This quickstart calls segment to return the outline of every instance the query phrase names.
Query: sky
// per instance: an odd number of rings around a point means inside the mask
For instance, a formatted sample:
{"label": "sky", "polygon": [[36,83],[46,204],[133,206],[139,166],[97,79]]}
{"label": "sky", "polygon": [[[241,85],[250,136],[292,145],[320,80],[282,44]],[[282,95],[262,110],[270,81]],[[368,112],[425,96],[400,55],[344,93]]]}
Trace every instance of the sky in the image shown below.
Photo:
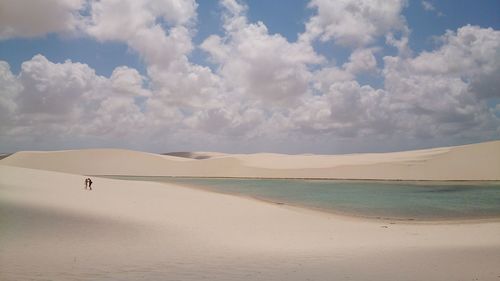
{"label": "sky", "polygon": [[457,145],[500,139],[500,1],[494,0],[246,0],[58,0],[34,1],[0,0],[0,152],[27,150],[54,150],[88,148],[122,148],[153,152],[194,151],[305,153],[327,154],[395,151]]}

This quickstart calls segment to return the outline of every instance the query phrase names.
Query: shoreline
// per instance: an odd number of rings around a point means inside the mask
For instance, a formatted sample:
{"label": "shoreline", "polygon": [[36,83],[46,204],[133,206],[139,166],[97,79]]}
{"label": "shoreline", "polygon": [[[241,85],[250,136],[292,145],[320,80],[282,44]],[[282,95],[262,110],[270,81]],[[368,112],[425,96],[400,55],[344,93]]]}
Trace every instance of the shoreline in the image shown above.
{"label": "shoreline", "polygon": [[393,182],[402,183],[406,182],[415,183],[422,182],[429,183],[433,182],[440,183],[448,183],[446,182],[455,183],[493,183],[497,182],[500,183],[500,180],[495,179],[493,180],[486,179],[484,180],[433,180],[419,179],[415,180],[401,179],[390,179],[364,178],[340,178],[318,177],[253,177],[231,176],[221,177],[223,176],[186,176],[164,175],[131,175],[109,174],[86,174],[82,176],[103,177],[103,178],[124,177],[129,177],[146,178],[150,177],[167,178],[192,179],[237,179],[260,180],[299,180],[322,181],[343,181],[354,182],[358,181],[363,182]]}
{"label": "shoreline", "polygon": [[330,215],[337,218],[352,219],[371,222],[382,222],[390,224],[422,225],[443,225],[466,224],[500,223],[500,216],[488,218],[474,218],[444,219],[446,220],[438,219],[414,219],[378,217],[372,217],[360,215],[352,213],[330,210],[325,208],[313,207],[285,202],[281,202],[259,197],[232,193],[219,192],[199,186],[191,185],[186,185],[175,183],[162,183],[165,184],[174,184],[183,187],[206,191],[207,192],[226,195],[253,200],[273,205],[281,206],[288,209],[318,213],[325,215]]}
{"label": "shoreline", "polygon": [[[256,196],[226,192],[220,192],[204,186],[192,184],[175,182],[150,181],[142,180],[111,178],[114,176],[104,176],[90,175],[88,176],[99,177],[118,180],[144,182],[154,182],[166,185],[171,185],[203,191],[216,194],[221,194],[262,202],[268,204],[280,206],[288,209],[318,213],[324,215],[331,215],[337,218],[354,219],[362,221],[379,222],[390,224],[421,225],[444,225],[465,224],[500,223],[500,215],[494,217],[472,218],[442,219],[395,218],[376,216],[372,217],[354,213],[345,212],[324,208],[308,206],[286,202],[282,202]],[[175,177],[175,178],[204,179],[238,179],[240,178],[222,177]],[[140,178],[142,177],[147,178],[150,176],[129,176]],[[174,178],[174,177],[167,176],[164,178]],[[268,178],[259,178],[259,179],[268,180]],[[258,178],[243,178],[246,179],[256,179]],[[300,180],[298,179],[285,179],[288,180]],[[378,182],[386,182],[384,181],[374,180]]]}

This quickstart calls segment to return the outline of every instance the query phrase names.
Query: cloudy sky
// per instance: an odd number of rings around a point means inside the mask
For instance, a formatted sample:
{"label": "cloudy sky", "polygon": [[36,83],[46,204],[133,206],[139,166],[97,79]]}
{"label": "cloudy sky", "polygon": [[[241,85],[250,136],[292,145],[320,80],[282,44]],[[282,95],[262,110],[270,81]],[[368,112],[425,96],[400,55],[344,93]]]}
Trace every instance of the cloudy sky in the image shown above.
{"label": "cloudy sky", "polygon": [[38,1],[0,0],[0,152],[23,150],[117,147],[156,152],[177,151],[273,152],[296,153],[338,153],[401,150],[471,143],[500,138],[500,1],[496,0],[293,0],[220,0],[100,0],[54,0]]}

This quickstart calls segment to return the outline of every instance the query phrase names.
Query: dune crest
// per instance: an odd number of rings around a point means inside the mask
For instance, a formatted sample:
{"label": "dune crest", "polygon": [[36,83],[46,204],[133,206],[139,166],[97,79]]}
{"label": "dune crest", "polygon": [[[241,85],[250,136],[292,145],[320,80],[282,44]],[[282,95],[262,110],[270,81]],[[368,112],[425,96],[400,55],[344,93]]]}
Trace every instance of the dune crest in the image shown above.
{"label": "dune crest", "polygon": [[200,152],[178,153],[164,155],[117,149],[96,149],[38,152],[28,151],[18,152],[0,161],[0,165],[5,165],[77,174],[100,175],[174,176],[203,177],[241,177],[264,178],[320,178],[398,180],[500,180],[500,140],[477,144],[401,152],[336,155],[292,155],[265,153],[249,154],[231,154]]}

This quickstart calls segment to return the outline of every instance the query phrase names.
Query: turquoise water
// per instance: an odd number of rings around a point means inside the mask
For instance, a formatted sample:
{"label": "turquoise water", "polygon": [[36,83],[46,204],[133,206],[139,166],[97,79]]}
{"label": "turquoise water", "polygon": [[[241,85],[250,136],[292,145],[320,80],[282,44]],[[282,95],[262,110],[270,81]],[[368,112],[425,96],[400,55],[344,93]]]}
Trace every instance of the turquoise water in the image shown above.
{"label": "turquoise water", "polygon": [[217,192],[254,197],[259,199],[334,212],[366,217],[411,220],[437,220],[494,218],[500,217],[500,182],[414,182],[370,181],[316,180],[262,179],[175,178],[165,177],[119,177],[117,178],[166,182],[199,187]]}

